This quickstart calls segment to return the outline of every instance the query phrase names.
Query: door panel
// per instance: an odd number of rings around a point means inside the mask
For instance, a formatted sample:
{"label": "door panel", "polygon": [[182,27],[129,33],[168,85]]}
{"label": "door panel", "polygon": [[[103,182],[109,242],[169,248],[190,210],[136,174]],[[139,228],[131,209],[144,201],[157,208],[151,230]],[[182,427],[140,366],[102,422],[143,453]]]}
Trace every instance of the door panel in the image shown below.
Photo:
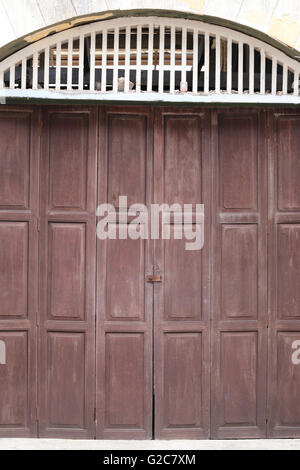
{"label": "door panel", "polygon": [[[152,272],[153,268],[152,246],[150,240],[115,239],[97,240],[97,344],[96,348],[97,362],[97,438],[126,439],[152,438],[152,324],[153,286],[146,282],[146,275]],[[128,205],[135,203],[146,203],[149,208],[152,196],[152,112],[146,108],[102,108],[99,131],[100,141],[98,203],[114,203],[118,218],[109,222],[112,228],[127,230],[128,224],[133,222],[131,216],[126,222],[121,218],[125,208],[119,208],[119,196],[128,196]]]}
{"label": "door panel", "polygon": [[213,272],[212,353],[211,373],[212,381],[212,438],[256,438],[265,436],[266,430],[267,313],[267,267],[266,263],[267,235],[267,192],[266,153],[264,145],[264,118],[261,113],[252,111],[226,112],[213,113],[213,178]]}
{"label": "door panel", "polygon": [[154,199],[157,204],[167,203],[194,204],[205,204],[205,241],[204,249],[199,251],[189,251],[185,249],[185,240],[179,240],[173,235],[178,229],[175,223],[176,217],[170,220],[171,240],[155,240],[154,273],[162,273],[162,282],[154,286],[154,339],[155,345],[154,366],[155,388],[155,424],[156,438],[209,438],[209,282],[210,218],[210,164],[207,142],[208,131],[205,116],[197,111],[178,111],[163,109],[156,111],[155,121],[154,152]]}
{"label": "door panel", "polygon": [[293,362],[294,342],[300,341],[300,327],[299,323],[300,311],[299,283],[300,279],[300,229],[299,154],[299,134],[300,118],[299,114],[279,112],[280,113],[269,113],[269,128],[273,137],[270,141],[269,154],[269,165],[270,169],[269,180],[270,193],[269,202],[270,227],[269,266],[270,276],[269,287],[270,322],[269,335],[269,387],[268,404],[269,414],[268,433],[269,437],[284,438],[300,437],[300,405],[299,401],[300,385],[300,365]]}
{"label": "door panel", "polygon": [[93,438],[95,433],[94,416],[95,398],[94,393],[95,269],[96,247],[96,213],[97,117],[94,109],[76,108],[53,108],[49,107],[44,110],[44,129],[42,145],[41,180],[40,283],[40,347],[39,351],[40,437],[76,438]]}
{"label": "door panel", "polygon": [[1,352],[5,354],[5,359],[0,361],[0,437],[35,437],[37,433],[36,352],[36,313],[38,309],[38,297],[37,293],[38,253],[37,215],[38,201],[38,157],[39,153],[38,112],[28,107],[17,108],[1,106],[0,115],[0,283],[0,330]]}

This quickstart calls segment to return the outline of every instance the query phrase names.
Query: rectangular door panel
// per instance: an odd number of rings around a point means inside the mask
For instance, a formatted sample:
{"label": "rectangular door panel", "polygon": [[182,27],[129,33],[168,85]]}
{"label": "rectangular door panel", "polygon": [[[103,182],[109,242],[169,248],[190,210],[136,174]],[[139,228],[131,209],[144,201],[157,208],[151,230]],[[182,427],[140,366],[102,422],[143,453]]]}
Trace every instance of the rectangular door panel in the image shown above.
{"label": "rectangular door panel", "polygon": [[0,209],[29,209],[30,199],[30,171],[31,149],[31,126],[32,124],[30,112],[24,112],[24,108],[18,111],[4,111],[0,112],[0,126],[1,130],[0,151],[1,156],[0,161]]}
{"label": "rectangular door panel", "polygon": [[176,333],[164,333],[164,354],[163,358],[164,368],[164,430],[177,428],[190,430],[203,427],[202,414],[202,409],[203,405],[202,396],[203,371],[202,340],[202,333]]}
{"label": "rectangular door panel", "polygon": [[85,320],[86,268],[86,224],[82,223],[49,223],[49,233],[48,235],[49,245],[48,249],[50,274],[48,280],[48,291],[49,297],[48,314],[48,319]]}
{"label": "rectangular door panel", "polygon": [[49,428],[55,428],[66,427],[84,430],[85,426],[85,402],[89,398],[85,396],[86,390],[85,384],[86,342],[85,333],[81,332],[48,332],[47,345],[47,407],[49,411]]}
{"label": "rectangular door panel", "polygon": [[144,376],[145,360],[145,354],[144,333],[107,333],[105,343],[106,363],[105,378],[106,396],[105,410],[105,428],[122,429],[143,430],[145,426],[145,415],[146,407],[144,402],[145,386]]}

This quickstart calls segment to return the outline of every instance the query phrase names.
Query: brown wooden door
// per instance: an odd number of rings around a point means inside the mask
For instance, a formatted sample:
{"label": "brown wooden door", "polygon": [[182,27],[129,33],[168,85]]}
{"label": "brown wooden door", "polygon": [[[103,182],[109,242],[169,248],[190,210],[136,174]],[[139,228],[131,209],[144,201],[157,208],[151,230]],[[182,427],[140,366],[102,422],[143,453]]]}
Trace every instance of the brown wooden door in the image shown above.
{"label": "brown wooden door", "polygon": [[38,114],[28,107],[17,108],[9,107],[1,107],[0,114],[0,337],[2,354],[0,364],[0,437],[33,437],[37,435],[37,422],[36,409],[37,405],[36,374],[36,314],[38,307],[37,275],[38,271],[38,235],[37,231],[38,191],[38,159],[39,155]]}
{"label": "brown wooden door", "polygon": [[269,343],[268,421],[268,437],[279,438],[300,438],[300,364],[293,362],[292,357],[294,352],[293,343],[300,340],[300,186],[300,160],[299,156],[300,140],[300,112],[278,110],[278,112],[269,112],[269,189],[269,223],[270,227],[269,260],[269,310],[270,314]]}
{"label": "brown wooden door", "polygon": [[210,157],[208,145],[209,125],[209,117],[203,112],[188,110],[161,109],[156,111],[154,142],[154,199],[156,204],[193,204],[193,211],[196,204],[205,204],[205,240],[204,249],[199,251],[186,251],[185,246],[186,239],[176,239],[174,236],[178,226],[171,221],[170,228],[171,240],[155,240],[154,263],[155,273],[161,273],[163,280],[154,286],[154,328],[155,430],[155,438],[208,438],[210,434],[210,366],[209,362],[210,310],[210,208]]}
{"label": "brown wooden door", "polygon": [[[152,438],[152,377],[153,287],[144,280],[153,269],[152,243],[148,240],[117,239],[117,240],[97,240],[97,373],[97,438]],[[149,108],[122,108],[102,108],[99,128],[100,146],[98,181],[98,203],[108,203],[117,208],[118,218],[122,210],[119,206],[119,196],[128,196],[128,204],[141,203],[149,207],[152,199],[153,132],[152,113]],[[118,228],[128,224],[117,219]]]}
{"label": "brown wooden door", "polygon": [[212,359],[211,363],[212,393],[212,437],[221,439],[226,438],[261,438],[266,436],[267,345],[267,323],[268,319],[267,288],[267,154],[264,113],[253,110],[231,110],[212,113],[213,174],[213,250],[212,254],[213,272],[212,297],[213,306],[212,315]]}
{"label": "brown wooden door", "polygon": [[48,107],[44,109],[41,172],[40,184],[41,186],[40,259],[40,323],[39,372],[39,436],[46,437],[93,438],[95,433],[94,415],[95,399],[94,387],[95,323],[96,195],[97,139],[97,116],[96,109],[76,108],[54,108]]}
{"label": "brown wooden door", "polygon": [[[0,354],[0,437],[25,436],[88,438],[248,438],[300,436],[300,364],[293,362],[294,342],[300,340],[300,256],[300,172],[299,145],[300,115],[298,111],[243,109],[213,110],[158,107],[0,107],[0,353],[5,346],[6,357],[4,365]],[[119,195],[128,195],[128,203],[161,204],[203,203],[205,207],[205,229],[204,248],[200,251],[185,251],[184,240],[96,240],[96,209],[103,201],[118,206]],[[147,274],[162,274],[162,282],[153,284],[145,282]],[[118,218],[116,226],[129,225],[130,216],[126,223]],[[171,235],[177,231],[176,223],[170,222]]]}

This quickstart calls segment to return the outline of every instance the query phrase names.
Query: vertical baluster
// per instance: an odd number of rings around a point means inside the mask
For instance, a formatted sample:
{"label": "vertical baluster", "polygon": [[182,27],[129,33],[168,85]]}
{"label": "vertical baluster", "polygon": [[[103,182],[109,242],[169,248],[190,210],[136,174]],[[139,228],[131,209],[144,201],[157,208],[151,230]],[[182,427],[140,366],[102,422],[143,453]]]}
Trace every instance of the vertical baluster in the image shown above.
{"label": "vertical baluster", "polygon": [[4,73],[2,70],[0,73],[0,89],[3,89],[4,87]]}
{"label": "vertical baluster", "polygon": [[260,94],[265,94],[265,56],[265,51],[263,50],[260,51],[261,56],[260,71]]}
{"label": "vertical baluster", "polygon": [[216,35],[216,70],[215,85],[215,89],[216,93],[220,93],[220,36],[218,35]]}
{"label": "vertical baluster", "polygon": [[9,88],[11,89],[15,89],[15,65],[12,65],[10,68],[10,73]]}
{"label": "vertical baluster", "polygon": [[84,36],[85,35],[81,34],[79,40],[79,70],[78,87],[79,91],[83,91],[84,87]]}
{"label": "vertical baluster", "polygon": [[44,69],[44,89],[47,90],[49,89],[49,64],[50,54],[49,47],[48,45],[45,49]]}
{"label": "vertical baluster", "polygon": [[149,24],[148,37],[148,64],[147,83],[147,91],[150,92],[152,91],[152,85],[153,65],[153,39],[154,33],[153,28],[153,24]]}
{"label": "vertical baluster", "polygon": [[276,58],[273,57],[272,60],[272,72],[271,87],[271,91],[272,95],[276,95],[277,83],[277,62]]}
{"label": "vertical baluster", "polygon": [[238,93],[241,94],[243,93],[243,43],[240,41],[239,40],[238,47]]}
{"label": "vertical baluster", "polygon": [[198,32],[195,28],[193,34],[193,84],[192,89],[193,93],[197,93],[198,91]]}
{"label": "vertical baluster", "polygon": [[182,82],[186,82],[186,68],[187,50],[187,29],[188,28],[184,27],[182,29],[182,63],[181,80]]}
{"label": "vertical baluster", "polygon": [[255,46],[251,45],[249,47],[249,93],[252,94],[254,93],[254,47]]}
{"label": "vertical baluster", "polygon": [[172,24],[171,29],[170,54],[170,93],[174,93],[175,89],[175,49],[176,45],[175,38],[175,26],[173,25]]}
{"label": "vertical baluster", "polygon": [[106,91],[106,79],[107,73],[106,75],[107,67],[107,30],[103,30],[102,37],[102,63],[101,82],[101,91],[104,92]]}
{"label": "vertical baluster", "polygon": [[283,64],[283,69],[282,86],[282,90],[284,95],[288,94],[287,93],[288,77],[288,72],[287,65],[285,64]]}
{"label": "vertical baluster", "polygon": [[33,74],[32,85],[32,89],[37,90],[38,86],[38,52],[35,52],[33,55]]}
{"label": "vertical baluster", "polygon": [[21,73],[21,88],[22,90],[26,89],[27,73],[27,62],[26,58],[22,60]]}
{"label": "vertical baluster", "polygon": [[69,39],[68,42],[68,51],[67,56],[68,54],[67,63],[67,89],[68,91],[72,90],[72,77],[73,53],[73,39]]}
{"label": "vertical baluster", "polygon": [[128,25],[126,28],[125,47],[125,77],[124,92],[128,93],[129,91],[129,87],[130,67],[130,45],[131,33],[131,29]]}
{"label": "vertical baluster", "polygon": [[204,91],[205,93],[209,93],[209,81],[210,69],[209,65],[210,47],[210,43],[209,34],[207,33],[205,33],[205,46],[204,65]]}
{"label": "vertical baluster", "polygon": [[61,42],[58,42],[56,46],[56,71],[55,88],[56,90],[60,90],[61,80]]}
{"label": "vertical baluster", "polygon": [[90,48],[90,91],[95,91],[95,60],[96,40],[96,34],[94,31],[91,33],[90,40],[91,41]]}
{"label": "vertical baluster", "polygon": [[230,93],[231,95],[232,89],[232,39],[230,38],[228,38],[227,43],[227,93]]}
{"label": "vertical baluster", "polygon": [[165,30],[164,25],[160,25],[160,32],[159,51],[159,84],[158,89],[159,93],[163,93],[164,89],[164,38]]}
{"label": "vertical baluster", "polygon": [[294,89],[293,94],[296,96],[298,96],[299,92],[299,75],[297,71],[295,69],[294,72]]}
{"label": "vertical baluster", "polygon": [[136,74],[136,91],[139,92],[141,91],[141,57],[142,37],[142,26],[139,25],[137,28],[137,54],[136,61],[137,65]]}
{"label": "vertical baluster", "polygon": [[118,77],[119,63],[118,65],[119,59],[119,28],[115,28],[114,33],[114,55],[113,74],[113,91],[116,92],[118,91]]}

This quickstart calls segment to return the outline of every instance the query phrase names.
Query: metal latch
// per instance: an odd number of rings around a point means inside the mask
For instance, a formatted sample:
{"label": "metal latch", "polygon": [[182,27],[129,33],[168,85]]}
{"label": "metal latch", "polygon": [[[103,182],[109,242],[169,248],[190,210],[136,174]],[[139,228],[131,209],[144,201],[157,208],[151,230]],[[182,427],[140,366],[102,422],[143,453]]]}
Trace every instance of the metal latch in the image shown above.
{"label": "metal latch", "polygon": [[162,275],[147,275],[146,278],[147,282],[151,283],[158,282],[162,282]]}

